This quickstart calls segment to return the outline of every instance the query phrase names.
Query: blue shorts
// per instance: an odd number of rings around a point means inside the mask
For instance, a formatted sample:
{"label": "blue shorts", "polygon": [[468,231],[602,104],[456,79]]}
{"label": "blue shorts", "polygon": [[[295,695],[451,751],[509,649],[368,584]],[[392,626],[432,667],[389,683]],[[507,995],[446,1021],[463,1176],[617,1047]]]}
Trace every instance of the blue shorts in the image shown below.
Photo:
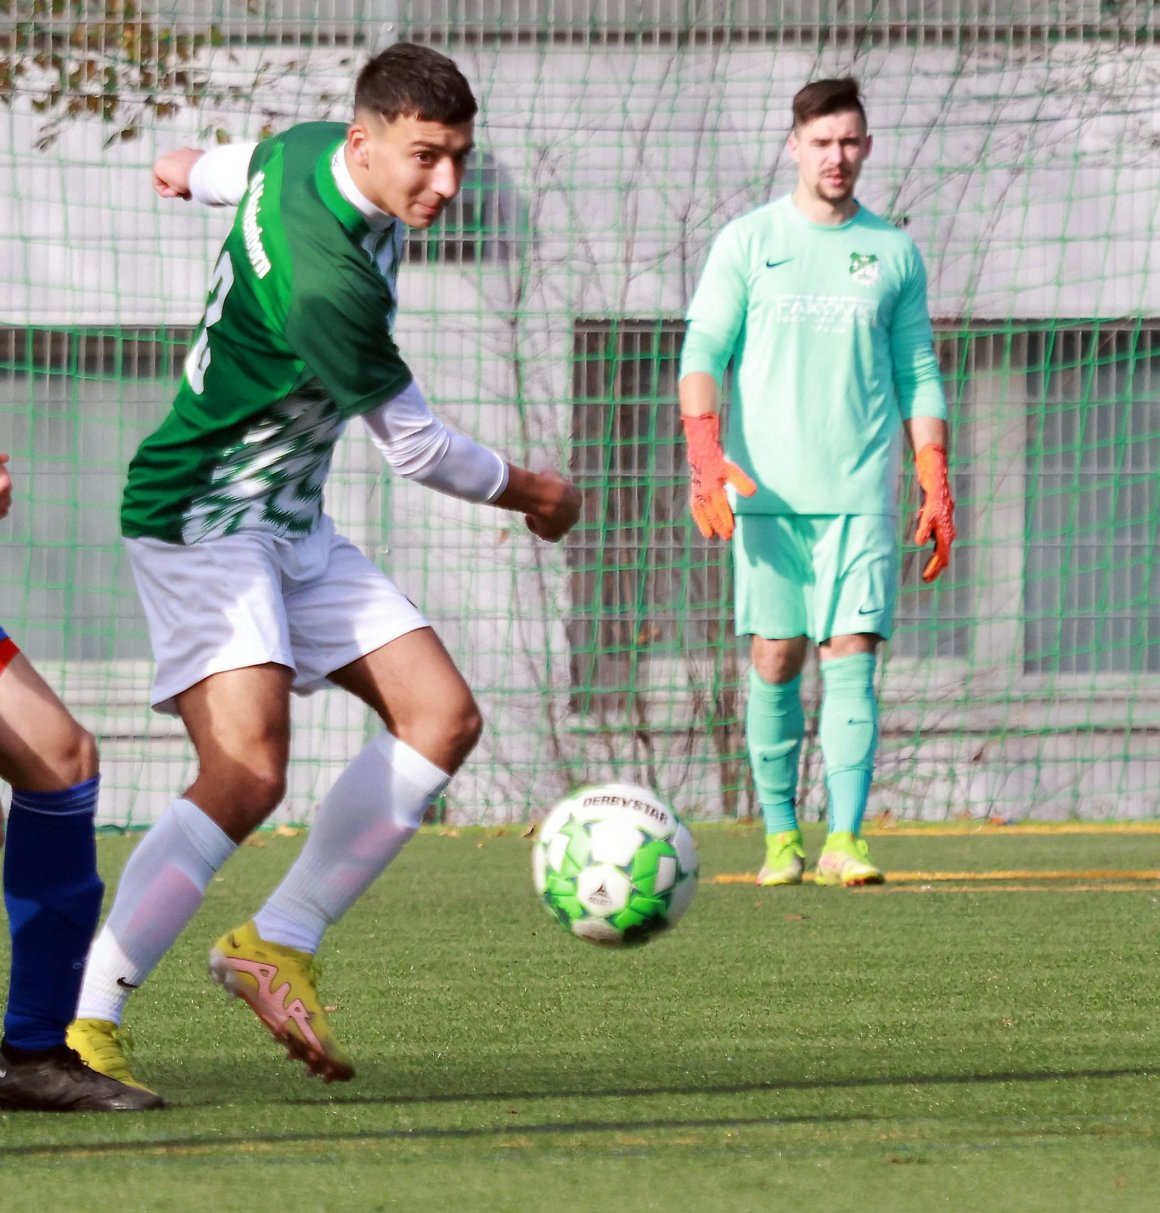
{"label": "blue shorts", "polygon": [[735,625],[738,635],[757,635],[767,639],[789,639],[803,635],[820,644],[834,636],[874,634],[888,640],[892,630],[899,575],[898,519],[888,515],[767,515],[737,514],[733,546],[735,577]]}

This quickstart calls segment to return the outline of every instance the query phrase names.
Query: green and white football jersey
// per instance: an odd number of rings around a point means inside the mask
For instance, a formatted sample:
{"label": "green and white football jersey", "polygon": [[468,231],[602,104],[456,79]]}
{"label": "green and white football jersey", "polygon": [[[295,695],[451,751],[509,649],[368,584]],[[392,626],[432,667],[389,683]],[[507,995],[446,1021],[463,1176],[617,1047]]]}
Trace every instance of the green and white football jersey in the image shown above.
{"label": "green and white football jersey", "polygon": [[688,312],[688,333],[682,355],[681,375],[703,370],[720,380],[731,358],[735,373],[726,447],[728,455],[759,484],[754,496],[735,498],[738,514],[895,514],[902,420],[915,416],[946,418],[946,404],[933,343],[922,260],[911,238],[863,207],[843,225],[819,225],[805,219],[788,194],[726,225],[715,242]]}
{"label": "green and white football jersey", "polygon": [[160,427],[142,443],[130,466],[121,515],[123,535],[187,544],[249,528],[289,535],[310,533],[321,517],[323,488],[336,442],[347,420],[395,397],[413,379],[390,334],[397,299],[395,277],[403,240],[402,225],[394,221],[376,231],[338,188],[334,170],[345,139],[345,125],[308,122],[259,144],[250,161],[248,188],[212,274],[205,313],[172,408]]}

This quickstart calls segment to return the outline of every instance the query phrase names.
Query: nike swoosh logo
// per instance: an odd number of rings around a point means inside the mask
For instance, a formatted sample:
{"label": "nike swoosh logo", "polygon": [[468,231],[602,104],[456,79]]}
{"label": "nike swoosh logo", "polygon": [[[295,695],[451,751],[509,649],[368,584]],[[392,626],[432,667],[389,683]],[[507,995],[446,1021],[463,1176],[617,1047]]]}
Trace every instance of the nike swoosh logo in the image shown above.
{"label": "nike swoosh logo", "polygon": [[772,261],[767,260],[765,264],[767,268],[776,268],[787,263],[791,262],[793,258],[780,259],[782,260]]}
{"label": "nike swoosh logo", "polygon": [[123,978],[119,977],[118,976],[117,981],[118,986],[126,989],[135,990],[139,988],[139,986],[129,982]]}
{"label": "nike swoosh logo", "polygon": [[859,608],[858,613],[860,615],[867,615],[879,613],[880,608],[876,607],[869,608]]}

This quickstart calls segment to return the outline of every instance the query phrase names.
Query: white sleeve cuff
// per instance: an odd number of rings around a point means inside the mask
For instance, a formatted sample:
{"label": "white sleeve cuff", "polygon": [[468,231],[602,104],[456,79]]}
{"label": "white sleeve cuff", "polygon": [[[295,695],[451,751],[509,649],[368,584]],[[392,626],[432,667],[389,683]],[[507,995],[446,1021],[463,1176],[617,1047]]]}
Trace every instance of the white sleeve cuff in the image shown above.
{"label": "white sleeve cuff", "polygon": [[245,193],[248,183],[249,163],[257,142],[219,145],[206,152],[194,163],[189,175],[190,192],[193,199],[205,205],[214,206],[237,205]]}
{"label": "white sleeve cuff", "polygon": [[508,465],[497,453],[447,427],[432,414],[417,383],[413,381],[394,398],[364,414],[363,418],[377,447],[390,466],[401,475],[454,497],[478,503],[490,503],[501,494],[508,482]]}

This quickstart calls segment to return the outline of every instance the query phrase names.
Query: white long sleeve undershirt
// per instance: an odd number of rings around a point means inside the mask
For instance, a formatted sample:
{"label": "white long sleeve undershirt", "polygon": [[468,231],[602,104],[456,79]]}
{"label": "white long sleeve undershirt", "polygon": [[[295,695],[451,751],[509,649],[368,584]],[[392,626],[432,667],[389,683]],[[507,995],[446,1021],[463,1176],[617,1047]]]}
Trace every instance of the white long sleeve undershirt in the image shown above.
{"label": "white long sleeve undershirt", "polygon": [[389,465],[402,476],[454,497],[477,503],[491,503],[501,494],[508,482],[508,465],[496,452],[447,427],[432,414],[418,383],[413,382],[392,399],[362,415],[375,444]]}
{"label": "white long sleeve undershirt", "polygon": [[189,173],[190,194],[194,200],[209,206],[236,206],[241,200],[247,188],[249,163],[257,142],[218,145],[208,150],[194,164]]}

